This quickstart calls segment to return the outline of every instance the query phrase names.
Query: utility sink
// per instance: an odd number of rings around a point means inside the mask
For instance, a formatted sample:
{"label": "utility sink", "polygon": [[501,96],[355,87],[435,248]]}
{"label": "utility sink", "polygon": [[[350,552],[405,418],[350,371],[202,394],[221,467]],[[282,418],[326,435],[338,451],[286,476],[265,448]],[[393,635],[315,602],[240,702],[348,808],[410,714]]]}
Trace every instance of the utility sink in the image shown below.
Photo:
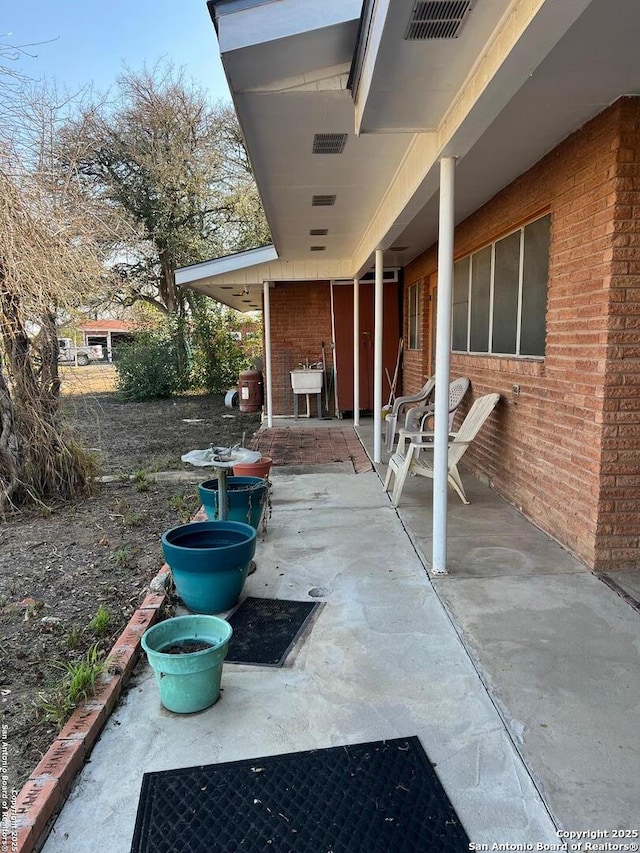
{"label": "utility sink", "polygon": [[290,371],[292,389],[295,394],[318,394],[322,390],[323,380],[323,369],[319,368],[298,368]]}

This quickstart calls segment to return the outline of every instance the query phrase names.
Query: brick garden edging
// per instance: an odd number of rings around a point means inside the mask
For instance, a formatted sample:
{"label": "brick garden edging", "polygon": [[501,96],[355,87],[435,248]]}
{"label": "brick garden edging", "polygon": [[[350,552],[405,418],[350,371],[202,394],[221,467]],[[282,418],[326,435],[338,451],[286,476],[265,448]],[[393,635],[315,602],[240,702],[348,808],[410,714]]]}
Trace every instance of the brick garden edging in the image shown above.
{"label": "brick garden edging", "polygon": [[165,564],[153,580],[152,587],[134,613],[106,659],[107,669],[94,696],[75,710],[53,743],[42,758],[17,796],[15,805],[5,818],[6,846],[2,848],[2,853],[33,853],[44,841],[44,836],[50,821],[65,801],[77,774],[83,766],[127,683],[140,654],[140,639],[145,630],[157,621],[160,609],[165,602],[165,592],[151,591],[164,586],[169,575],[169,567]]}

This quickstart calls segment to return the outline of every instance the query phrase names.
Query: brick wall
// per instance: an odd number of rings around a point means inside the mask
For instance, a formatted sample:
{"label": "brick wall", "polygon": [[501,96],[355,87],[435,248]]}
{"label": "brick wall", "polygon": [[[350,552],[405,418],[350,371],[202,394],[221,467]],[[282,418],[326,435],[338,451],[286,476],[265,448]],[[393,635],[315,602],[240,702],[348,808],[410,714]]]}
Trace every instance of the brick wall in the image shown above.
{"label": "brick wall", "polygon": [[598,517],[595,565],[607,568],[637,567],[640,562],[638,555],[640,540],[640,212],[640,99],[627,99],[616,104],[616,135],[614,143],[617,159],[615,171],[615,198],[613,222],[607,222],[607,233],[611,240],[606,257],[610,262],[606,286],[608,290],[608,323],[603,408],[601,417],[602,435],[600,510]]}
{"label": "brick wall", "polygon": [[[331,305],[330,286],[328,282],[277,282],[270,292],[273,379],[272,386],[274,415],[293,415],[293,394],[291,387],[289,371],[307,361],[316,362],[321,356],[323,340],[326,345],[327,370],[331,367],[332,350],[328,345],[332,340]],[[316,400],[313,394],[310,398],[312,416],[317,416]],[[306,397],[301,397],[300,413],[306,412]]]}
{"label": "brick wall", "polygon": [[[594,568],[630,568],[639,565],[637,524],[640,447],[637,413],[640,409],[640,345],[637,338],[640,325],[640,194],[635,189],[640,171],[640,107],[637,99],[623,99],[587,124],[456,228],[455,254],[462,257],[548,209],[552,214],[545,359],[541,360],[452,354],[451,375],[469,375],[474,397],[495,390],[503,397],[483,432],[465,456],[465,463],[534,521]],[[405,286],[427,277],[436,270],[436,251],[434,246],[405,269]],[[426,372],[428,310],[421,319],[425,333],[421,367]],[[419,387],[414,364],[404,384],[409,393]]]}

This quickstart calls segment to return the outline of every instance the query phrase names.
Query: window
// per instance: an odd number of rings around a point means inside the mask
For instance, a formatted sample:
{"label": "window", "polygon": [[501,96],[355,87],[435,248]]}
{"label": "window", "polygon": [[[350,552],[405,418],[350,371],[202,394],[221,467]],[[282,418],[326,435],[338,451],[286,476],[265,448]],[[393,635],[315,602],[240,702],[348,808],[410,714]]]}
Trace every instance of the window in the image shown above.
{"label": "window", "polygon": [[420,296],[420,288],[419,284],[414,284],[409,287],[408,292],[408,349],[412,350],[416,350],[420,348],[419,304]]}
{"label": "window", "polygon": [[550,237],[550,214],[526,225],[515,232],[460,260],[454,264],[452,334],[452,349],[456,351],[531,356],[544,356],[547,287]]}

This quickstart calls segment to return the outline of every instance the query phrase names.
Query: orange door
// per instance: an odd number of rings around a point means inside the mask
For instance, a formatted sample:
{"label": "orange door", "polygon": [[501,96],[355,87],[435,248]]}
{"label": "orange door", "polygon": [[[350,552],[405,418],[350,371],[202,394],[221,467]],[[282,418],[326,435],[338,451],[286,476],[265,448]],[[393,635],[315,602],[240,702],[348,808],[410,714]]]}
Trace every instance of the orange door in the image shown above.
{"label": "orange door", "polygon": [[[337,378],[338,410],[342,413],[353,411],[353,283],[332,284],[335,337],[335,359]],[[360,409],[365,411],[373,409],[374,329],[374,284],[366,282],[359,285],[360,297],[359,322],[360,326],[359,345],[360,371],[359,383],[360,397]],[[395,281],[384,284],[383,297],[384,322],[383,327],[383,403],[387,402],[389,394],[389,384],[385,372],[385,367],[392,379],[395,371],[400,329],[399,324],[398,285]],[[396,395],[400,392],[400,381],[397,382]]]}

